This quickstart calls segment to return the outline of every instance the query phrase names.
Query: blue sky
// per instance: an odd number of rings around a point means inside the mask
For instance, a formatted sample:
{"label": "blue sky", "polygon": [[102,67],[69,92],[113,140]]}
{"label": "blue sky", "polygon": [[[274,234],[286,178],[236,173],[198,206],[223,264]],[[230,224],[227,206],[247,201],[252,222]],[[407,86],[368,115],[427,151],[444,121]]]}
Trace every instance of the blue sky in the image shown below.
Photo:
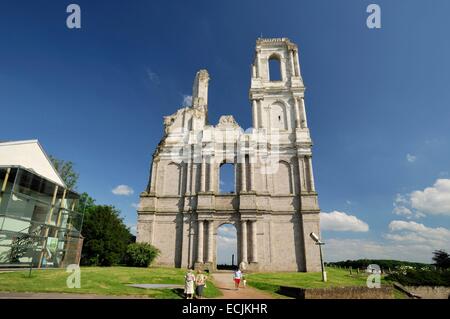
{"label": "blue sky", "polygon": [[[193,77],[198,69],[207,68],[211,76],[209,95],[209,121],[215,124],[221,114],[232,114],[243,128],[251,127],[251,109],[248,97],[251,65],[256,37],[288,37],[299,46],[301,68],[306,87],[306,104],[309,124],[314,144],[314,169],[321,210],[325,212],[322,235],[328,243],[326,254],[328,260],[362,257],[390,257],[426,261],[430,259],[432,249],[450,247],[450,56],[448,16],[450,2],[443,0],[427,1],[271,1],[132,1],[32,1],[2,1],[0,8],[0,140],[39,139],[47,152],[59,158],[73,161],[80,176],[78,191],[87,192],[101,203],[113,204],[121,210],[127,224],[133,226],[136,222],[135,203],[147,184],[151,154],[162,136],[162,117],[181,107],[184,96],[191,94]],[[67,5],[71,3],[79,4],[82,11],[82,29],[70,31],[65,25]],[[381,6],[382,29],[371,30],[366,27],[366,6],[373,2]],[[133,190],[133,194],[118,196],[111,192],[117,185],[127,185]]]}

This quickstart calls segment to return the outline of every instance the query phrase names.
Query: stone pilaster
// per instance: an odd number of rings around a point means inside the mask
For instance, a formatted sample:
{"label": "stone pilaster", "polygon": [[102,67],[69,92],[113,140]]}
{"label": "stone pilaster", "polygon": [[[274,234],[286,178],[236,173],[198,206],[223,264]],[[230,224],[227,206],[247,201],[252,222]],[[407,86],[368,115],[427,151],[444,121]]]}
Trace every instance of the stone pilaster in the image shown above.
{"label": "stone pilaster", "polygon": [[251,222],[250,220],[251,230],[251,262],[253,263],[257,263],[258,261],[258,255],[257,234],[257,222],[256,220],[252,220]]}
{"label": "stone pilaster", "polygon": [[248,263],[247,244],[247,220],[242,220],[241,223],[241,262]]}
{"label": "stone pilaster", "polygon": [[204,222],[203,220],[199,220],[197,223],[198,225],[197,244],[197,263],[203,263],[203,245],[204,241],[203,236],[204,230],[203,225],[204,227]]}
{"label": "stone pilaster", "polygon": [[213,239],[214,237],[214,222],[215,221],[211,220],[209,221],[208,222],[208,227],[207,250],[208,248],[207,261],[209,263],[213,263],[214,259]]}

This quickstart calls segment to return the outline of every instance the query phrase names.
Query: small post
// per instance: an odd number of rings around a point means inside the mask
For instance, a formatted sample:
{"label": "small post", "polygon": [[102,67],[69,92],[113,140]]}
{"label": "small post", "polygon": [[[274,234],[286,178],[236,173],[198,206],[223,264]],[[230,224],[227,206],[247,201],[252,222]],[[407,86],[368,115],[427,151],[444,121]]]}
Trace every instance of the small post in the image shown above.
{"label": "small post", "polygon": [[318,246],[319,244],[320,255],[321,263],[322,277],[322,281],[325,282],[327,281],[327,278],[324,266],[322,251],[322,245],[324,245],[324,243],[320,242],[317,243]]}
{"label": "small post", "polygon": [[232,264],[230,265],[234,266],[234,254],[232,254]]}
{"label": "small post", "polygon": [[352,275],[352,266],[350,266],[349,269],[349,274]]}
{"label": "small post", "polygon": [[310,236],[314,241],[316,245],[319,245],[320,256],[322,275],[322,281],[325,282],[327,281],[327,278],[324,265],[322,252],[322,248],[321,246],[325,244],[319,238],[313,231],[312,233],[311,231]]}

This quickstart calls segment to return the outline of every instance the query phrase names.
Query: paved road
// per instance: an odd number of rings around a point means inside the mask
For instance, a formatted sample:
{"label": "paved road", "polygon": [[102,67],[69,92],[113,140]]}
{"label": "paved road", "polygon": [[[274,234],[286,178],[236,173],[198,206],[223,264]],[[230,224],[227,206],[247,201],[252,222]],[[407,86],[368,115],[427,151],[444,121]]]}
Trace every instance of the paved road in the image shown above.
{"label": "paved road", "polygon": [[266,292],[250,287],[242,288],[242,287],[237,290],[235,288],[233,280],[233,272],[219,272],[217,273],[213,273],[212,276],[216,287],[220,289],[223,294],[219,299],[273,299],[272,295]]}

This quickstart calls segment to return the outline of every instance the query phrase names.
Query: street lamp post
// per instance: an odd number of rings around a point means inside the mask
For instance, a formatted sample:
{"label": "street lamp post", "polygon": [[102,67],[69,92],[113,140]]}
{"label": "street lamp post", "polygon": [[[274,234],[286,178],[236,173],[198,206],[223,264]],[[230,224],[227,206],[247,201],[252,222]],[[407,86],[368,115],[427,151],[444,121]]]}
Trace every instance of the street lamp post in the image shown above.
{"label": "street lamp post", "polygon": [[310,232],[310,236],[315,242],[315,244],[319,246],[320,256],[321,265],[322,277],[322,281],[325,282],[327,281],[327,275],[325,271],[323,259],[322,250],[322,245],[326,244],[320,240],[318,236],[313,232],[311,234]]}

